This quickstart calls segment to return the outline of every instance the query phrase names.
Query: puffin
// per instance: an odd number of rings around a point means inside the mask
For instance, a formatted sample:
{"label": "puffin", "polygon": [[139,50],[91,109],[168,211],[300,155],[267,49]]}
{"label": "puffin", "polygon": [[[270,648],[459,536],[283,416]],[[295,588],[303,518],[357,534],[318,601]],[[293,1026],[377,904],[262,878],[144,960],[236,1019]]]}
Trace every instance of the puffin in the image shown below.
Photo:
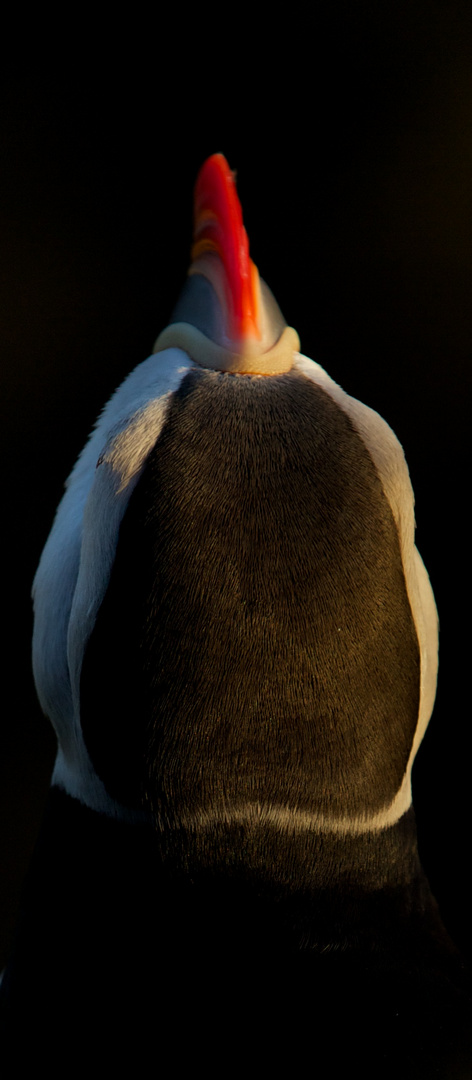
{"label": "puffin", "polygon": [[361,1067],[364,1076],[472,1078],[472,998],[469,971],[445,929],[419,858],[411,783],[412,766],[433,709],[438,665],[438,619],[431,583],[415,542],[414,499],[403,449],[388,424],[372,409],[346,394],[315,361],[301,354],[299,340],[251,259],[234,175],[222,153],[206,159],[196,179],[190,268],[169,323],[160,333],[149,358],[138,364],[109,400],[70,475],[34,580],[33,670],[40,706],[54,727],[58,746],[47,810],[26,884],[16,940],[1,988],[2,1039],[20,1053],[29,1034],[46,1054],[63,1042],[119,1058],[125,1038],[154,1057],[205,1064],[214,1053],[224,1071],[250,1057],[254,1073],[285,1062],[298,1073],[309,1055],[316,1075]]}

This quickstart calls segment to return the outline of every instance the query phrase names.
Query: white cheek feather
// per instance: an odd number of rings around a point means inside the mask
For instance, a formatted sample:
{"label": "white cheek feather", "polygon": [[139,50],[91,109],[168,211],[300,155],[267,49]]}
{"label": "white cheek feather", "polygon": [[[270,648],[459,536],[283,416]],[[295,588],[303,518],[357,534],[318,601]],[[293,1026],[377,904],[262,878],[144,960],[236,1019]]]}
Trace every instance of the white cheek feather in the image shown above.
{"label": "white cheek feather", "polygon": [[99,419],[66,484],[66,491],[57,511],[52,529],[42,554],[33,587],[35,618],[33,638],[33,668],[39,702],[55,727],[59,747],[52,781],[94,809],[123,816],[123,810],[109,798],[90,761],[81,733],[79,701],[80,676],[85,647],[107,588],[116,550],[119,528],[131,494],[138,480],[146,460],[162,429],[169,399],[193,364],[181,350],[171,349],[145,360],[126,379],[109,401]]}
{"label": "white cheek feather", "polygon": [[350,831],[360,831],[364,828],[381,828],[398,820],[411,804],[411,772],[414,759],[430,718],[435,700],[438,664],[438,617],[433,593],[426,569],[414,542],[414,497],[403,449],[393,431],[378,413],[345,393],[317,363],[299,354],[295,360],[294,367],[320,386],[332,397],[348,416],[361,437],[374,463],[390,505],[397,527],[407,590],[420,649],[421,678],[418,722],[409,759],[402,784],[392,804],[374,818],[358,824],[345,822],[339,824]]}

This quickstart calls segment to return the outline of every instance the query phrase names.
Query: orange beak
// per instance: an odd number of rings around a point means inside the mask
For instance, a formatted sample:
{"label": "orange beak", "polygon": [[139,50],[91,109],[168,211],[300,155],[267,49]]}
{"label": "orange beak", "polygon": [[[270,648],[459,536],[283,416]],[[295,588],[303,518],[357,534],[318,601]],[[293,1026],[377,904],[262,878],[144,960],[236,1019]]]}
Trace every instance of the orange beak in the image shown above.
{"label": "orange beak", "polygon": [[297,332],[288,327],[272,294],[260,277],[257,268],[250,258],[248,237],[244,225],[234,177],[223,154],[214,154],[206,160],[197,177],[194,195],[194,235],[187,281],[177,303],[170,324],[160,335],[154,348],[155,353],[171,346],[183,348],[198,364],[208,368],[242,374],[280,374],[291,369],[294,355],[300,348]]}
{"label": "orange beak", "polygon": [[260,324],[260,286],[258,269],[250,258],[248,237],[243,224],[242,211],[236,189],[235,176],[222,154],[214,154],[206,160],[199,173],[194,190],[194,241],[191,253],[192,263],[189,274],[201,273],[211,282],[225,311],[228,341],[242,345],[248,338],[260,342],[262,335]]}

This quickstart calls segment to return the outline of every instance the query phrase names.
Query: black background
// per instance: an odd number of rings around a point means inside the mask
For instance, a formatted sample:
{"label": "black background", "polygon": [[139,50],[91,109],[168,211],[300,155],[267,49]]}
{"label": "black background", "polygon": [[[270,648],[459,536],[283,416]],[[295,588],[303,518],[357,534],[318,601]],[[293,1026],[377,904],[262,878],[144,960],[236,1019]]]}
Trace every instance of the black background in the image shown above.
{"label": "black background", "polygon": [[167,321],[187,268],[191,230],[192,186],[205,156],[220,149],[236,172],[253,257],[290,323],[299,331],[303,352],[320,362],[343,388],[382,413],[404,445],[416,495],[417,541],[433,582],[441,620],[440,680],[436,708],[413,773],[421,856],[451,933],[466,953],[471,954],[469,871],[469,499],[468,453],[472,342],[472,9],[465,3],[411,2],[386,3],[353,1],[319,6],[311,16],[286,9],[255,32],[255,9],[226,9],[220,25],[218,13],[157,10],[147,22],[136,12],[105,27],[68,15],[69,23],[23,28],[5,47],[0,106],[0,200],[1,350],[3,703],[1,724],[0,965],[10,940],[21,883],[40,822],[54,756],[54,739],[37,706],[30,672],[31,582],[66,477],[100,408],[124,375],[150,353],[154,339]]}

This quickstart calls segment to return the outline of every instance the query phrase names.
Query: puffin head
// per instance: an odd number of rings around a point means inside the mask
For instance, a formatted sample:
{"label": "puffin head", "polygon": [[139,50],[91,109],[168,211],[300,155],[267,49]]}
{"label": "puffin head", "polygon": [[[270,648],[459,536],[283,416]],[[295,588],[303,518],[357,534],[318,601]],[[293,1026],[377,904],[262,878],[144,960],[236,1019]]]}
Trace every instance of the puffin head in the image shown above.
{"label": "puffin head", "polygon": [[235,177],[223,155],[217,152],[206,160],[199,172],[194,189],[194,231],[190,265],[185,284],[172,315],[170,323],[158,337],[153,350],[154,354],[172,347],[181,348],[197,363],[206,368],[233,373],[260,375],[273,375],[288,372],[292,367],[295,354],[299,352],[300,344],[297,332],[287,325],[272,293],[260,276],[249,254],[249,245],[236,188]]}
{"label": "puffin head", "polygon": [[[281,828],[357,834],[390,827],[411,807],[411,768],[435,701],[439,625],[430,581],[414,542],[414,499],[403,449],[380,415],[344,392],[315,361],[299,354],[299,342],[252,263],[233,176],[222,154],[215,154],[204,163],[195,186],[195,226],[190,271],[168,327],[159,335],[153,353],[132,371],[107,403],[71,474],[35,577],[33,663],[39,701],[56,729],[59,746],[52,783],[92,809],[123,820],[165,818],[156,791],[200,792],[200,777],[214,777],[213,789],[203,806],[168,805],[182,823],[201,811],[205,821],[259,822],[259,808]],[[228,721],[221,747],[223,780],[211,755],[224,717]],[[249,746],[246,774],[233,764]],[[194,684],[199,686],[200,728],[195,719]],[[164,712],[169,751],[161,754]],[[168,776],[157,775],[162,761],[171,763]]]}

